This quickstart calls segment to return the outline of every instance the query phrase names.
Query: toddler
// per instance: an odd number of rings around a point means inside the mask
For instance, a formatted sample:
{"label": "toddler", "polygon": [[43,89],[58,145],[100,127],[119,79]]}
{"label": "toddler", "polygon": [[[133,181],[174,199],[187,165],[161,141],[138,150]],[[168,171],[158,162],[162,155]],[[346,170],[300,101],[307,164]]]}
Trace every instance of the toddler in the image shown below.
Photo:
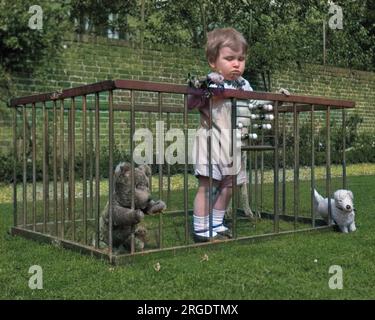
{"label": "toddler", "polygon": [[[222,98],[220,94],[212,96],[212,130],[211,135],[212,143],[211,156],[213,184],[215,191],[213,198],[213,212],[209,213],[209,166],[207,142],[209,127],[209,99],[204,96],[189,95],[188,108],[198,107],[200,112],[200,127],[193,146],[193,154],[195,174],[199,181],[198,190],[195,199],[193,221],[195,242],[210,241],[209,222],[209,214],[212,214],[213,223],[212,235],[213,239],[231,237],[231,231],[223,224],[224,216],[232,195],[232,176],[236,174],[237,184],[240,185],[247,182],[246,171],[244,160],[237,167],[234,163],[235,153],[230,158],[231,142],[231,119],[232,105],[231,100]],[[214,30],[208,33],[206,47],[206,56],[212,72],[207,77],[213,80],[210,87],[224,87],[224,89],[232,89],[252,91],[249,82],[242,77],[244,71],[247,48],[247,43],[242,34],[232,28],[223,28]]]}

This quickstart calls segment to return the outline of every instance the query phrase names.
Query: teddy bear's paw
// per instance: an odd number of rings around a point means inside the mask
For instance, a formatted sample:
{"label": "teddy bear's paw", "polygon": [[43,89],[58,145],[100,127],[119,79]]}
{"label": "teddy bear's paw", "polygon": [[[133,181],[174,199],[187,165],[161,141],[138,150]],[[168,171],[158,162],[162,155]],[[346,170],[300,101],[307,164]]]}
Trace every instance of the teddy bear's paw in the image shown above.
{"label": "teddy bear's paw", "polygon": [[155,202],[149,210],[148,213],[150,214],[154,214],[159,213],[166,209],[166,204],[161,200],[157,200],[159,201],[155,201]]}
{"label": "teddy bear's paw", "polygon": [[134,213],[136,221],[137,221],[137,223],[141,221],[144,217],[144,214],[142,210],[138,209],[134,211]]}

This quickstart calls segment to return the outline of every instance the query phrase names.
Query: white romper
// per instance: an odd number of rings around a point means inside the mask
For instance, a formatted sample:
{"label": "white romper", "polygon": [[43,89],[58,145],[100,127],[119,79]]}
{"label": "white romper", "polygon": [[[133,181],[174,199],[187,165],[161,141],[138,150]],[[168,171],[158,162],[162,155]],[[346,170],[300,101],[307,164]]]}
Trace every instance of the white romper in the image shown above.
{"label": "white romper", "polygon": [[[212,145],[211,152],[212,174],[213,179],[220,181],[226,176],[230,176],[237,175],[237,184],[240,185],[247,182],[246,167],[246,152],[241,153],[241,138],[237,136],[236,131],[231,132],[231,124],[232,104],[231,99],[222,99],[218,98],[213,100],[212,105]],[[208,139],[209,131],[209,108],[200,109],[201,117],[200,126],[195,137],[193,147],[193,158],[195,175],[209,177]],[[224,81],[224,89],[233,89],[249,91],[253,91],[248,81],[241,77],[235,81]],[[242,115],[248,116],[250,113],[248,107],[248,100],[236,100],[237,106],[237,124],[240,119],[244,125],[248,125],[250,120],[249,118],[238,118]],[[234,149],[234,156],[232,156],[231,136],[233,133]],[[217,84],[212,84],[209,88],[217,88]]]}

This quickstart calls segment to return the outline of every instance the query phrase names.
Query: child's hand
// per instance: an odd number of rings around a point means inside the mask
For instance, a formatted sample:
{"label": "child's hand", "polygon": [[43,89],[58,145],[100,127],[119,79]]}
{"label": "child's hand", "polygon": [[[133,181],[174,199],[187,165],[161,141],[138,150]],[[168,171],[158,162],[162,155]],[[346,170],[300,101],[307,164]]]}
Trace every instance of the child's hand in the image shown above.
{"label": "child's hand", "polygon": [[216,72],[212,72],[207,75],[208,80],[215,84],[219,85],[223,85],[224,81],[224,77],[220,74]]}

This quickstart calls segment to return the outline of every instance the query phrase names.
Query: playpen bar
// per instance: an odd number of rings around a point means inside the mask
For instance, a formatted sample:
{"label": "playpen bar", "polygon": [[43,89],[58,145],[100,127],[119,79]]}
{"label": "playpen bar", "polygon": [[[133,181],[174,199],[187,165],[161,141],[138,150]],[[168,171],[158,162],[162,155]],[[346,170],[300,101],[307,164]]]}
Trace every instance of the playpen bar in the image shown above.
{"label": "playpen bar", "polygon": [[44,120],[43,137],[43,175],[43,229],[43,233],[46,233],[47,227],[47,222],[49,219],[49,191],[48,160],[48,150],[49,140],[48,129],[49,127],[48,112],[46,108],[45,102],[43,102],[43,108],[42,106]]}
{"label": "playpen bar", "polygon": [[331,155],[330,134],[330,106],[327,107],[326,116],[326,195],[328,198],[328,225],[330,225],[332,220],[330,219],[332,218],[331,213]]}
{"label": "playpen bar", "polygon": [[343,185],[343,189],[345,189],[347,188],[346,169],[346,112],[344,108],[342,111],[342,149],[343,147],[342,156],[342,167]]}
{"label": "playpen bar", "polygon": [[[163,140],[160,138],[158,139],[159,143],[159,175],[159,199],[163,199],[163,167],[162,163],[164,162],[164,149]],[[163,248],[163,215],[159,213],[159,236],[158,234],[159,248]],[[163,114],[162,113],[162,93],[158,91],[158,118],[161,124]],[[160,129],[159,134],[163,135],[163,133]]]}
{"label": "playpen bar", "polygon": [[84,240],[84,244],[87,244],[87,174],[86,170],[87,170],[86,166],[87,156],[87,141],[86,137],[87,131],[87,99],[85,94],[82,98],[82,144],[83,162],[83,166],[82,183],[83,183],[82,187],[83,215],[83,224]]}
{"label": "playpen bar", "polygon": [[58,124],[57,119],[57,108],[56,101],[54,101],[53,104],[53,196],[55,224],[55,236],[59,235],[58,234],[58,201],[57,180],[57,156],[58,158],[57,151],[57,128]]}
{"label": "playpen bar", "polygon": [[275,100],[274,111],[274,148],[275,146],[274,155],[274,232],[277,233],[279,232],[279,140],[278,142],[279,134],[279,113],[278,108],[279,102]]}
{"label": "playpen bar", "polygon": [[93,156],[94,152],[93,123],[93,114],[92,110],[89,110],[89,146],[90,144],[89,151],[90,152],[89,159],[89,184],[90,190],[89,188],[90,197],[88,209],[88,211],[90,214],[90,218],[94,218],[94,198],[93,181],[94,171]]}
{"label": "playpen bar", "polygon": [[[311,101],[307,101],[303,104],[297,104],[297,111],[301,113],[302,112],[310,112],[311,110],[311,105],[315,103],[315,99],[311,99]],[[279,111],[281,113],[293,113],[293,109],[294,109],[293,105],[294,101],[289,102],[293,104],[291,105],[286,105],[281,107]],[[352,108],[355,106],[351,106],[347,105],[343,106],[339,104],[339,101],[334,101],[338,104],[335,106],[331,106],[331,110],[335,109]],[[315,111],[326,111],[326,106],[317,104],[315,107]],[[330,101],[325,101],[328,102]]]}
{"label": "playpen bar", "polygon": [[32,217],[33,231],[37,230],[36,229],[36,110],[35,103],[33,103],[32,106],[32,159],[32,199],[33,203],[32,208]]}
{"label": "playpen bar", "polygon": [[106,80],[92,84],[66,89],[59,92],[53,92],[34,95],[16,98],[11,100],[11,106],[17,106],[30,103],[37,102],[43,102],[55,100],[56,98],[60,99],[64,99],[71,98],[88,94],[97,93],[115,88],[114,81],[110,80]]}
{"label": "playpen bar", "polygon": [[286,213],[286,115],[284,112],[283,116],[282,129],[282,137],[283,135],[282,144],[282,157],[283,161],[282,176],[282,214],[285,215]]}
{"label": "playpen bar", "polygon": [[70,106],[68,113],[68,126],[67,130],[68,144],[68,152],[67,156],[68,166],[67,170],[68,172],[68,200],[68,216],[67,218],[69,222],[71,219],[71,170],[72,166],[71,159],[71,143],[72,145],[71,136],[71,125],[72,127],[71,120],[71,115],[72,111]]}
{"label": "playpen bar", "polygon": [[[150,111],[146,111],[148,115],[148,128],[152,128],[152,123],[151,118],[152,112]],[[153,187],[152,186],[152,173],[149,178],[149,186],[150,194],[152,194]],[[114,106],[114,110],[116,110],[116,106]]]}
{"label": "playpen bar", "polygon": [[[282,94],[259,92],[248,92],[231,89],[227,89],[223,91],[220,89],[213,89],[213,93],[220,92],[223,96],[223,98],[252,99],[259,100],[267,100],[283,102],[312,104],[323,105],[329,105],[333,107],[340,107],[353,108],[355,104],[351,101],[334,99],[330,99],[323,97],[301,96],[286,96]],[[114,86],[118,89],[148,91],[169,93],[192,94],[201,95],[204,90],[190,88],[184,85],[179,85],[141,81],[127,80],[114,80]],[[13,102],[12,106],[19,100]]]}
{"label": "playpen bar", "polygon": [[[223,98],[229,98],[234,97],[238,99],[246,99],[265,100],[269,100],[273,101],[294,103],[305,104],[314,104],[322,106],[322,108],[325,106],[330,105],[330,108],[352,108],[356,105],[353,101],[333,99],[323,98],[325,97],[301,96],[286,96],[282,94],[276,94],[272,93],[240,91],[240,90],[227,89],[222,92]],[[214,89],[219,91],[221,89]],[[284,112],[284,108],[279,108],[282,109]],[[281,110],[277,111],[280,112]]]}
{"label": "playpen bar", "polygon": [[[239,164],[236,164],[237,154],[235,154],[235,144],[237,144],[237,102],[235,98],[232,98],[231,101],[232,106],[231,111],[231,147],[230,154],[232,158],[233,168]],[[238,199],[237,176],[238,175],[232,175],[232,198],[233,196],[232,203],[232,226],[233,238],[237,238],[237,219]],[[240,159],[241,162],[241,156]]]}
{"label": "playpen bar", "polygon": [[13,112],[13,150],[14,154],[13,169],[13,224],[16,228],[17,224],[17,216],[18,214],[17,209],[18,211],[17,204],[17,164],[18,160],[17,143],[17,108],[15,108]]}
{"label": "playpen bar", "polygon": [[[188,88],[186,85],[179,85],[129,80],[108,80],[96,83],[63,90],[60,92],[53,92],[16,98],[12,99],[10,103],[11,107],[19,106],[36,102],[52,101],[56,98],[63,99],[115,89],[119,89],[145,91],[161,92],[168,93],[193,94],[201,95],[204,90]],[[227,89],[223,92],[219,89],[213,89],[213,92],[219,92],[223,94],[223,98],[230,98],[263,100],[280,101],[292,103],[313,104],[320,106],[330,105],[332,109],[336,107],[343,108],[352,108],[356,105],[353,101],[329,99],[322,97],[300,96],[287,96],[280,94],[257,92],[249,92]]]}
{"label": "playpen bar", "polygon": [[260,145],[251,145],[249,146],[245,146],[241,147],[241,150],[244,151],[262,151],[271,150],[275,150],[275,147],[273,146],[268,145],[264,146]]}
{"label": "playpen bar", "polygon": [[209,116],[208,121],[209,133],[207,137],[208,156],[209,172],[209,184],[208,205],[209,227],[209,236],[211,240],[213,236],[213,216],[212,212],[213,208],[213,178],[212,157],[212,134],[213,136],[212,129],[212,112],[213,104],[212,99],[213,98],[209,99]]}
{"label": "playpen bar", "polygon": [[99,230],[100,208],[100,116],[99,107],[100,109],[99,102],[99,95],[98,91],[95,95],[95,232],[96,239],[95,244],[95,248],[99,248]]}
{"label": "playpen bar", "polygon": [[23,114],[23,227],[26,228],[27,218],[27,166],[26,147],[26,131],[27,115],[26,106],[24,105],[22,106]]}
{"label": "playpen bar", "polygon": [[238,237],[237,226],[238,226],[237,219],[237,214],[239,203],[239,195],[238,193],[239,189],[237,185],[237,176],[235,175],[233,175],[232,180],[233,190],[232,209],[232,216],[233,214],[232,221],[232,233],[233,239],[236,239]]}
{"label": "playpen bar", "polygon": [[[261,152],[260,159],[261,160],[260,167],[260,211],[263,212],[263,205],[264,197],[263,199],[264,191],[263,193],[264,189],[264,152]],[[264,145],[264,130],[262,130],[261,133],[261,144]]]}
{"label": "playpen bar", "polygon": [[113,251],[112,231],[113,227],[113,190],[114,186],[113,175],[113,158],[114,136],[114,126],[113,103],[113,92],[111,89],[109,92],[108,101],[109,105],[108,107],[109,117],[108,115],[109,121],[108,125],[109,127],[109,151],[108,149],[109,155],[109,165],[108,163],[109,171],[108,173],[109,175],[108,181],[109,185],[108,189],[109,191],[108,197],[109,207],[109,223],[108,229],[109,241],[108,246],[109,244],[109,255],[111,255]]}
{"label": "playpen bar", "polygon": [[251,155],[249,151],[246,151],[247,155],[247,159],[248,177],[249,180],[247,193],[248,195],[249,202],[249,206],[252,205],[252,195],[251,191],[252,187],[252,169],[251,171],[252,166]]}
{"label": "playpen bar", "polygon": [[72,107],[72,204],[73,224],[73,241],[75,241],[76,237],[76,222],[75,201],[75,195],[76,197],[75,188],[75,160],[76,140],[75,126],[76,122],[76,106],[75,99],[73,96]]}
{"label": "playpen bar", "polygon": [[[251,208],[253,204],[252,187],[252,182],[253,178],[252,171],[252,159],[251,155],[250,150],[247,150],[241,147],[241,150],[246,151],[247,166],[248,178],[248,185],[247,192],[249,203],[250,208]],[[248,141],[248,145],[250,146],[253,144],[252,139],[249,138]],[[257,221],[256,218],[256,214],[255,216],[255,225]]]}
{"label": "playpen bar", "polygon": [[[131,209],[135,209],[135,194],[134,189],[135,191],[134,172],[135,168],[133,159],[134,147],[134,142],[132,138],[133,136],[134,138],[135,126],[135,101],[134,92],[132,89],[130,92],[131,107],[130,118],[130,143],[131,165],[131,175],[130,173],[131,181]],[[131,253],[135,253],[135,227],[133,224],[131,231],[131,240],[130,249]]]}
{"label": "playpen bar", "polygon": [[314,229],[315,225],[314,202],[314,198],[315,178],[315,142],[314,138],[315,126],[314,127],[315,121],[315,117],[314,115],[315,111],[315,107],[316,106],[312,105],[310,114],[311,128],[310,134],[311,138],[311,212],[312,226]]}
{"label": "playpen bar", "polygon": [[[167,207],[169,206],[170,198],[171,185],[170,172],[170,164],[168,160],[167,165]],[[168,111],[167,116],[167,133],[170,129],[170,114]]]}
{"label": "playpen bar", "polygon": [[61,100],[60,105],[60,181],[61,199],[60,203],[61,217],[61,238],[64,239],[65,235],[65,189],[64,182],[65,178],[64,175],[64,100]]}
{"label": "playpen bar", "polygon": [[260,212],[258,206],[258,167],[258,152],[259,151],[255,150],[254,155],[254,197],[255,200],[254,203],[256,215],[257,217]]}
{"label": "playpen bar", "polygon": [[297,107],[295,103],[293,105],[294,112],[293,110],[293,114],[294,140],[294,229],[298,228],[297,227],[297,223],[299,211],[299,156],[299,112],[297,111]]}
{"label": "playpen bar", "polygon": [[[150,115],[155,112],[158,108],[158,106],[156,105],[141,105],[137,104],[139,105],[135,105],[135,110],[141,112],[147,112],[149,115],[148,123],[150,129],[152,126],[151,119]],[[163,106],[161,110],[165,113],[179,113],[183,114],[184,111],[183,108],[179,107]],[[130,111],[131,108],[130,105],[122,104],[114,104],[114,110],[117,111]],[[195,111],[189,111],[189,113],[198,113]]]}
{"label": "playpen bar", "polygon": [[188,144],[188,109],[187,102],[188,96],[184,94],[184,113],[183,115],[184,119],[183,124],[184,122],[184,126],[185,148],[185,155],[184,176],[184,204],[185,226],[185,244],[188,244],[189,234],[188,228],[189,224],[188,217],[189,214],[188,209],[188,151],[189,153]]}

